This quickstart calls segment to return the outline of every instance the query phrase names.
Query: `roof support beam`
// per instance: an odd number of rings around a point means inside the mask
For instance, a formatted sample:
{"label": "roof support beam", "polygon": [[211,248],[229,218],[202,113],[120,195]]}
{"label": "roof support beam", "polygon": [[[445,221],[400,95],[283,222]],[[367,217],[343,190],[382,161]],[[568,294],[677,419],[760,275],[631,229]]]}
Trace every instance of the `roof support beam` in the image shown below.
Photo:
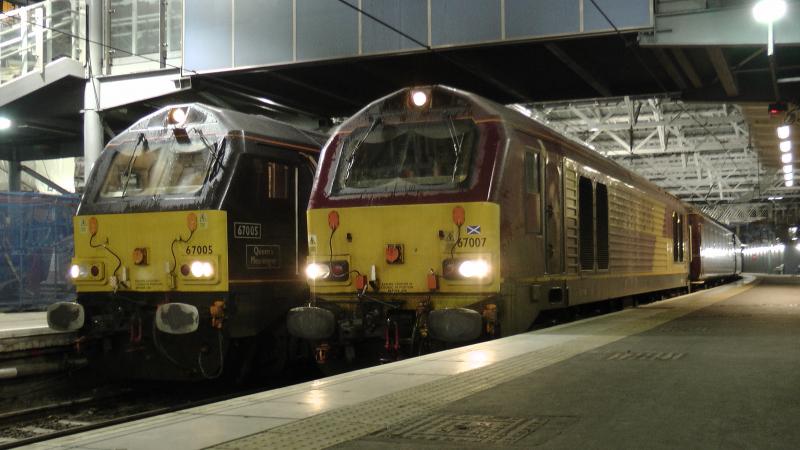
{"label": "roof support beam", "polygon": [[672,51],[673,55],[694,88],[698,89],[702,87],[702,82],[695,69],[691,62],[688,59],[682,49],[678,48],[673,48]]}
{"label": "roof support beam", "polygon": [[720,47],[708,47],[707,52],[726,94],[730,97],[734,97],[739,95],[739,90],[735,79]]}
{"label": "roof support beam", "polygon": [[552,42],[544,45],[553,55],[574,72],[582,79],[600,94],[606,97],[612,96],[612,92],[605,84],[600,81],[581,66],[565,52],[562,48]]}
{"label": "roof support beam", "polygon": [[659,62],[664,68],[679,90],[686,90],[688,86],[682,75],[680,73],[677,68],[664,50],[660,48],[654,48],[655,55]]}

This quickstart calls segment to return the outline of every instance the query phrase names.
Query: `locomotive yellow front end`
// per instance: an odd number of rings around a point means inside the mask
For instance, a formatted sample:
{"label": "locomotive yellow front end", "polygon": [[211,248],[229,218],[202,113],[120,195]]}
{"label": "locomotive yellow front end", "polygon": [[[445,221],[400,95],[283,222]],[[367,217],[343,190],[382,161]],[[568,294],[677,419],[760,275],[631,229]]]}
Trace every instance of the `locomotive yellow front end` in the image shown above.
{"label": "locomotive yellow front end", "polygon": [[[492,168],[503,143],[497,121],[446,88],[407,89],[373,103],[343,125],[324,150],[308,213],[309,260],[305,270],[313,293],[309,307],[295,308],[288,317],[289,333],[315,342],[319,362],[338,356],[349,360],[378,351],[385,361],[423,352],[444,344],[461,344],[497,335],[497,302],[502,282],[500,251],[500,206],[489,198]],[[358,349],[369,346],[367,353]]]}
{"label": "locomotive yellow front end", "polygon": [[[70,268],[70,276],[79,295],[110,293],[206,293],[213,297],[214,293],[228,292],[227,215],[225,211],[200,210],[188,211],[122,214],[79,215],[74,218],[75,255]],[[160,327],[180,335],[181,329],[171,329],[172,323],[164,322]],[[194,313],[186,319],[195,320]],[[177,308],[173,315],[179,314]]]}

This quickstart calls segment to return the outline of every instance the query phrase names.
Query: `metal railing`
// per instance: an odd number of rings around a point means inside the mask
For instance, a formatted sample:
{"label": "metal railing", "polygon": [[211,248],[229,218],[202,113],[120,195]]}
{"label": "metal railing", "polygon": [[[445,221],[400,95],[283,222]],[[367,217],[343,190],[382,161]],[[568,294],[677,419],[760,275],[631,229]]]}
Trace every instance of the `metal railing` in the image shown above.
{"label": "metal railing", "polygon": [[79,0],[46,0],[42,2],[10,11],[0,15],[0,85],[6,84],[32,72],[41,72],[49,62],[65,57],[81,62],[85,62],[85,23],[86,17],[84,3]]}

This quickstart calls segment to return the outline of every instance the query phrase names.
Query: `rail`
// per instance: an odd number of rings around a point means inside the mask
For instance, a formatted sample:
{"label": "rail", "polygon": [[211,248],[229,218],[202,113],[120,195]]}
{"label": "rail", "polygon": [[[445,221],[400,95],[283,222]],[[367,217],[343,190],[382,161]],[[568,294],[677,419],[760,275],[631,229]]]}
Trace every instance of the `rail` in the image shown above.
{"label": "rail", "polygon": [[41,73],[49,62],[65,57],[81,62],[85,62],[85,23],[86,17],[84,3],[78,0],[45,0],[45,1],[3,13],[0,17],[0,86],[5,85],[26,75],[36,72]]}

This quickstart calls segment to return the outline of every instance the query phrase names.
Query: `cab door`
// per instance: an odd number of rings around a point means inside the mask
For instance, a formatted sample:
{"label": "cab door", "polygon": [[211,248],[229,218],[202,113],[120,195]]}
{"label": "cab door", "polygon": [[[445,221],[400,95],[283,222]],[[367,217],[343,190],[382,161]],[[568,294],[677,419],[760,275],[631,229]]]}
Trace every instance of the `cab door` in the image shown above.
{"label": "cab door", "polygon": [[547,274],[558,274],[564,272],[563,243],[563,191],[562,170],[563,159],[560,155],[549,152],[546,157],[545,172],[545,193],[544,197],[545,203],[544,215],[545,233],[545,266]]}
{"label": "cab door", "polygon": [[298,251],[300,222],[298,217],[300,207],[298,200],[298,160],[293,152],[276,150],[259,154],[243,154],[238,158],[231,188],[227,194],[230,255],[229,259],[231,278],[245,280],[256,280],[263,281],[296,277],[298,273]]}

